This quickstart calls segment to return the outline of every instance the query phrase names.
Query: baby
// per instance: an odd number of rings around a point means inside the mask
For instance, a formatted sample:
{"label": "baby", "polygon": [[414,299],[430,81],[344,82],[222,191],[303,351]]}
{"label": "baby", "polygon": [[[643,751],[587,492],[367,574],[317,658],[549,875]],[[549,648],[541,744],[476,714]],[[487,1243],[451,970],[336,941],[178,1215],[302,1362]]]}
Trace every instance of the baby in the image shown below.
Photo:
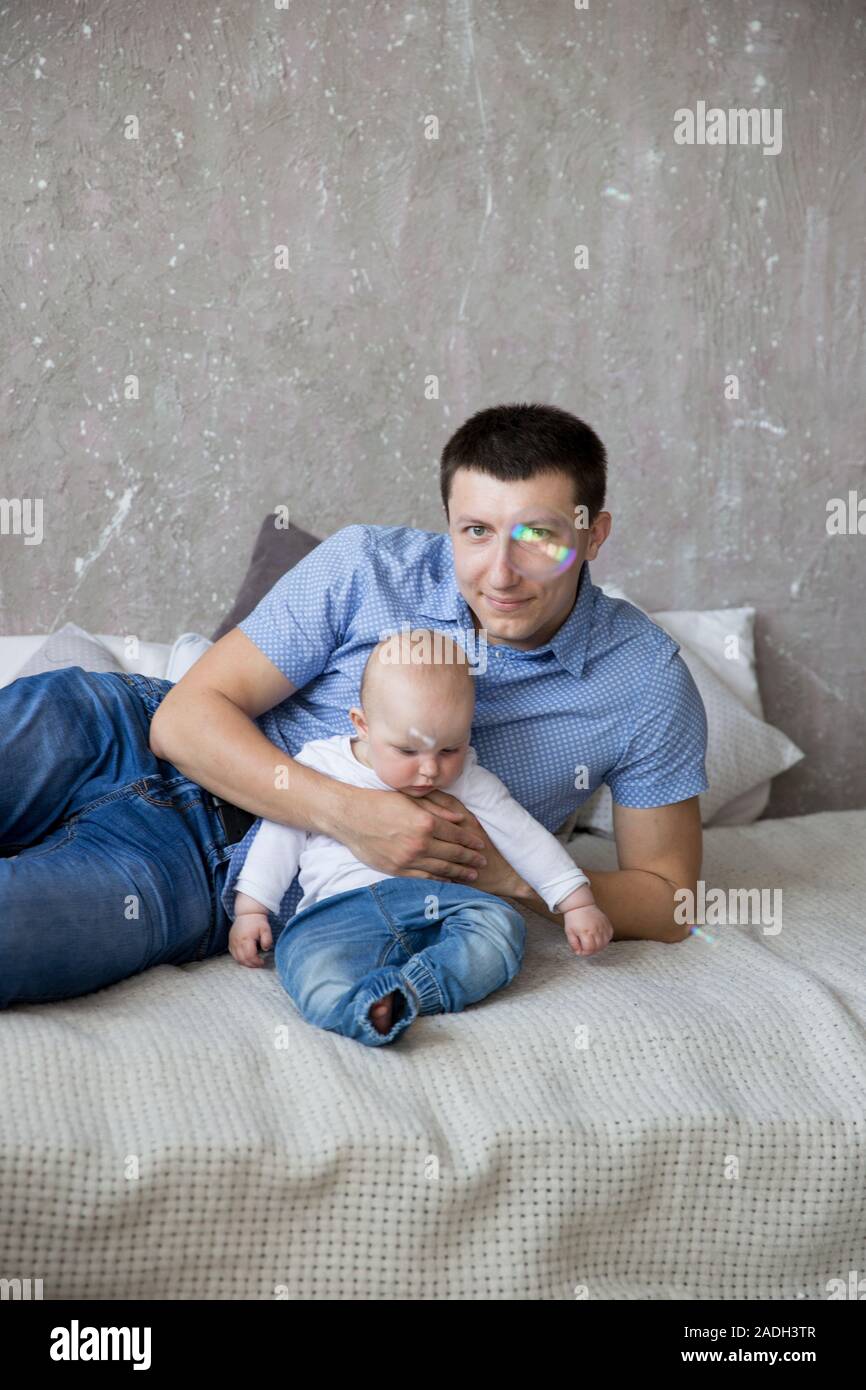
{"label": "baby", "polygon": [[[390,877],[361,863],[347,847],[329,837],[263,819],[238,878],[229,948],[239,964],[259,966],[258,949],[272,946],[268,912],[278,914],[283,896],[299,870],[303,898],[275,948],[275,964],[283,985],[307,1021],[374,1047],[394,1041],[420,1013],[459,1011],[512,981],[523,959],[525,928],[521,914],[504,900],[466,884],[414,877]],[[368,658],[361,681],[360,704],[348,712],[357,733],[307,742],[296,761],[350,784],[422,798],[433,789],[447,790],[475,815],[498,850],[553,911],[563,912],[565,934],[575,954],[588,955],[601,951],[612,938],[612,925],[595,903],[588,880],[558,840],[513,799],[502,781],[479,764],[470,742],[475,688],[464,651],[437,632],[438,662],[426,660],[417,640],[433,634],[404,631],[379,642]]]}

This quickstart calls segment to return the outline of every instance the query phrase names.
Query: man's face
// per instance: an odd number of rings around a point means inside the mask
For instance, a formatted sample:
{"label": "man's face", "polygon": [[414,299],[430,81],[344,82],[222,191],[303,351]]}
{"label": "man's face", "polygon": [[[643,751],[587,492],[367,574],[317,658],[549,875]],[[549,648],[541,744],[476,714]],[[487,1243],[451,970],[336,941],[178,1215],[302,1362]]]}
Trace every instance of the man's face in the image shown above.
{"label": "man's face", "polygon": [[521,482],[505,482],[474,470],[461,468],[453,475],[448,511],[457,586],[489,640],[527,650],[545,644],[563,623],[573,607],[583,559],[594,559],[610,528],[610,513],[602,512],[592,528],[574,528],[570,544],[578,553],[569,568],[549,579],[527,578],[511,566],[510,530],[518,516],[531,521],[533,514],[555,512],[572,519],[575,512],[574,482],[566,473],[551,471]]}

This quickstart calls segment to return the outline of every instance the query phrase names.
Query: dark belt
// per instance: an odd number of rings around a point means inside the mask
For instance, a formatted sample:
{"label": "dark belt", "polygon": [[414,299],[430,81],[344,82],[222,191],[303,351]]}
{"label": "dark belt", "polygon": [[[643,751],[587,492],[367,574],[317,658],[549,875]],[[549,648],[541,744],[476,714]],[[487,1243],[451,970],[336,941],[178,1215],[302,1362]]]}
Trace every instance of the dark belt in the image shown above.
{"label": "dark belt", "polygon": [[225,832],[227,845],[231,845],[241,840],[258,817],[248,811],[218,798],[215,794],[211,793],[213,804]]}

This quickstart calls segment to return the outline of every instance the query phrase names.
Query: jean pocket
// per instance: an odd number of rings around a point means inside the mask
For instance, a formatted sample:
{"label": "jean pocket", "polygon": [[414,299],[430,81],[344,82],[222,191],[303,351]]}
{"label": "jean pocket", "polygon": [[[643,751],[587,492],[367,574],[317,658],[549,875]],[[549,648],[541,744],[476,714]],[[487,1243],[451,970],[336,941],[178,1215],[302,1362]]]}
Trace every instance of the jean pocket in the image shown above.
{"label": "jean pocket", "polygon": [[[154,806],[171,807],[180,811],[188,811],[204,803],[204,799],[207,794],[204,789],[181,773],[173,777],[160,774],[151,774],[140,779],[131,786],[139,796]],[[193,795],[186,795],[189,791]]]}
{"label": "jean pocket", "polygon": [[188,822],[196,825],[200,842],[211,867],[231,859],[230,848],[226,843],[224,831],[211,793],[182,774],[172,777],[156,774],[139,779],[131,788],[137,795],[152,806],[173,810],[185,816]]}
{"label": "jean pocket", "polygon": [[141,795],[141,786],[147,779],[143,778],[110,791],[81,807],[68,818],[66,824],[74,826],[75,822],[81,817],[88,814],[109,803],[121,800],[128,800],[137,795]]}
{"label": "jean pocket", "polygon": [[174,683],[166,679],[145,676],[137,673],[119,673],[121,679],[141,700],[151,718],[169,690],[173,687]]}

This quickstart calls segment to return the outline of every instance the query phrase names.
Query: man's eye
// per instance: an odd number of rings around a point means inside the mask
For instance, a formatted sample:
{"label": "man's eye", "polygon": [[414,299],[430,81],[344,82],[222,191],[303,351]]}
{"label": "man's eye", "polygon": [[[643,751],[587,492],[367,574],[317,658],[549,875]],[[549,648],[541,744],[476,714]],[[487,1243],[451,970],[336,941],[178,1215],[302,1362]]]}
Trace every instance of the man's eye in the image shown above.
{"label": "man's eye", "polygon": [[480,524],[475,525],[471,525],[466,529],[471,532],[486,531],[487,528]]}

